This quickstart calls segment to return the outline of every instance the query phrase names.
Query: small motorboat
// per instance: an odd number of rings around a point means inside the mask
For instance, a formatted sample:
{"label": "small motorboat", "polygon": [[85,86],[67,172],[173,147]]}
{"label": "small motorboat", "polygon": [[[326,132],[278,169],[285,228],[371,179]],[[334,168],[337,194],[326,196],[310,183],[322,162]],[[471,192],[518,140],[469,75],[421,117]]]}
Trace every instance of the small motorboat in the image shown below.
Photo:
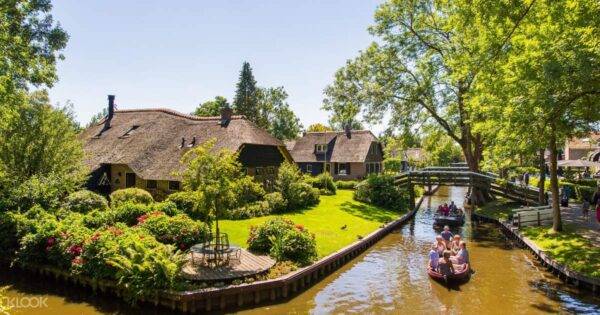
{"label": "small motorboat", "polygon": [[434,216],[434,224],[440,226],[448,225],[449,226],[458,226],[463,225],[465,221],[465,217],[464,212],[461,211],[459,214],[449,214],[448,216],[442,215],[444,214],[436,213]]}
{"label": "small motorboat", "polygon": [[471,271],[470,273],[469,263],[464,263],[466,264],[458,265],[454,264],[455,273],[450,275],[446,276],[434,270],[429,266],[427,271],[430,277],[435,280],[445,282],[458,282],[467,280],[469,278]]}

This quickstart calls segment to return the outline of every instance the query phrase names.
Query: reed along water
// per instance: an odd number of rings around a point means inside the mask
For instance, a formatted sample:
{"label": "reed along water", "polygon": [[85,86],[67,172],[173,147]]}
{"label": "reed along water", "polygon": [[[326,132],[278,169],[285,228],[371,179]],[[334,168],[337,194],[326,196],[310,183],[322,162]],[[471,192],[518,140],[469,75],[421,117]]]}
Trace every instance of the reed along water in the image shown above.
{"label": "reed along water", "polygon": [[[463,227],[453,229],[453,233],[458,233],[466,240],[474,273],[469,282],[456,286],[446,287],[428,277],[425,267],[428,261],[428,252],[438,230],[433,229],[433,213],[439,204],[453,200],[460,205],[466,189],[455,187],[441,187],[434,196],[426,197],[414,219],[384,238],[364,253],[302,293],[284,303],[241,311],[240,314],[326,314],[330,313],[381,314],[523,314],[561,313],[566,314],[600,314],[600,298],[581,292],[560,282],[556,277],[549,273],[526,251],[513,246],[494,224],[472,224],[468,219]],[[0,286],[9,286],[4,294],[11,298],[46,298],[46,306],[38,308],[23,308],[11,310],[11,314],[164,314],[167,310],[148,307],[137,308],[131,307],[117,298],[93,295],[87,290],[83,290],[54,281],[10,273],[4,270],[0,274]]]}

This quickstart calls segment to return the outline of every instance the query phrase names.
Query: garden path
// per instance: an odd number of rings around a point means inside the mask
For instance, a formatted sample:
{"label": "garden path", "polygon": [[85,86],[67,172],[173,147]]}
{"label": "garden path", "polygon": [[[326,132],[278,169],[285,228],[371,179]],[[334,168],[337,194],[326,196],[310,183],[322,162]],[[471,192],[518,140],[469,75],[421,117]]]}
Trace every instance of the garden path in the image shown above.
{"label": "garden path", "polygon": [[589,218],[583,218],[581,204],[570,204],[570,207],[562,207],[561,211],[563,223],[566,223],[572,225],[580,235],[591,241],[595,246],[600,246],[600,224],[597,223],[595,215],[595,209],[591,208]]}

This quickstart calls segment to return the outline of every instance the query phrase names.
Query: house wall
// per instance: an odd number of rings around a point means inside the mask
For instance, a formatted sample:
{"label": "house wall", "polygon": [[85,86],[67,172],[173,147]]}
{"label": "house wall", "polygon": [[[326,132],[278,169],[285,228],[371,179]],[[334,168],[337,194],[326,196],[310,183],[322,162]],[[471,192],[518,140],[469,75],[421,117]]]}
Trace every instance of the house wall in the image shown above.
{"label": "house wall", "polygon": [[[155,200],[160,201],[164,199],[169,194],[178,191],[176,190],[169,190],[169,180],[157,180],[157,189],[151,189],[147,188],[147,181],[136,174],[135,176],[136,180],[134,188],[138,188],[143,189],[151,193]],[[126,188],[126,173],[135,173],[131,168],[126,165],[122,164],[112,164],[110,168],[111,170],[111,191],[113,191]]]}
{"label": "house wall", "polygon": [[307,162],[309,163],[303,162],[305,163],[297,163],[298,166],[302,173],[308,174],[307,170],[307,165],[312,165],[312,172],[310,173],[309,174],[314,176],[318,175],[322,173],[324,168],[324,163],[322,162]]}
{"label": "house wall", "polygon": [[588,154],[589,154],[595,150],[597,150],[597,148],[586,149],[572,148],[567,148],[565,152],[565,160],[578,160],[583,158],[587,158]]}

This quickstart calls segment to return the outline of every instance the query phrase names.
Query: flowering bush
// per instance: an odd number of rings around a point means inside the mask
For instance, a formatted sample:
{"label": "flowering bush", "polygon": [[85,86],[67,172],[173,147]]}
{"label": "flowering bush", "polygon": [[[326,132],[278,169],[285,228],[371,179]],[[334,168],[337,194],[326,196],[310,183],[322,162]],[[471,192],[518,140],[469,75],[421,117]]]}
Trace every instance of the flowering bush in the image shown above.
{"label": "flowering bush", "polygon": [[108,210],[108,203],[106,199],[102,196],[88,190],[81,190],[72,193],[66,197],[64,204],[64,208],[71,211],[82,213],[86,213],[95,210],[104,211]]}
{"label": "flowering bush", "polygon": [[15,252],[19,247],[19,243],[22,237],[29,233],[32,233],[35,229],[36,224],[33,220],[28,218],[23,214],[11,212],[0,213],[0,255],[4,258],[9,258],[13,256]]}
{"label": "flowering bush", "polygon": [[145,229],[159,241],[164,244],[170,244],[174,245],[181,250],[186,250],[193,245],[204,241],[210,229],[207,224],[193,220],[185,215],[178,215],[170,217],[161,212],[151,212],[138,218],[138,225]]}
{"label": "flowering bush", "polygon": [[126,188],[117,190],[110,194],[111,207],[115,208],[121,205],[126,203],[141,204],[147,205],[153,203],[154,201],[150,193],[142,189],[136,188]]}
{"label": "flowering bush", "polygon": [[251,226],[249,237],[247,243],[250,250],[262,253],[269,253],[272,246],[271,238],[275,237],[279,237],[284,234],[285,231],[294,228],[294,224],[291,220],[279,217],[269,220],[258,226]]}
{"label": "flowering bush", "polygon": [[101,227],[113,225],[115,222],[116,212],[112,210],[102,211],[96,210],[92,210],[86,214],[83,218],[83,224],[87,227],[91,229],[97,229]]}
{"label": "flowering bush", "polygon": [[166,200],[174,203],[178,209],[182,211],[190,217],[196,220],[199,220],[208,223],[210,222],[210,215],[208,209],[202,206],[202,193],[195,191],[184,191],[175,193],[169,195]]}
{"label": "flowering bush", "polygon": [[130,203],[125,203],[116,208],[114,218],[115,222],[121,222],[127,224],[128,226],[132,226],[138,224],[138,218],[146,214],[150,213],[154,211],[150,205]]}

